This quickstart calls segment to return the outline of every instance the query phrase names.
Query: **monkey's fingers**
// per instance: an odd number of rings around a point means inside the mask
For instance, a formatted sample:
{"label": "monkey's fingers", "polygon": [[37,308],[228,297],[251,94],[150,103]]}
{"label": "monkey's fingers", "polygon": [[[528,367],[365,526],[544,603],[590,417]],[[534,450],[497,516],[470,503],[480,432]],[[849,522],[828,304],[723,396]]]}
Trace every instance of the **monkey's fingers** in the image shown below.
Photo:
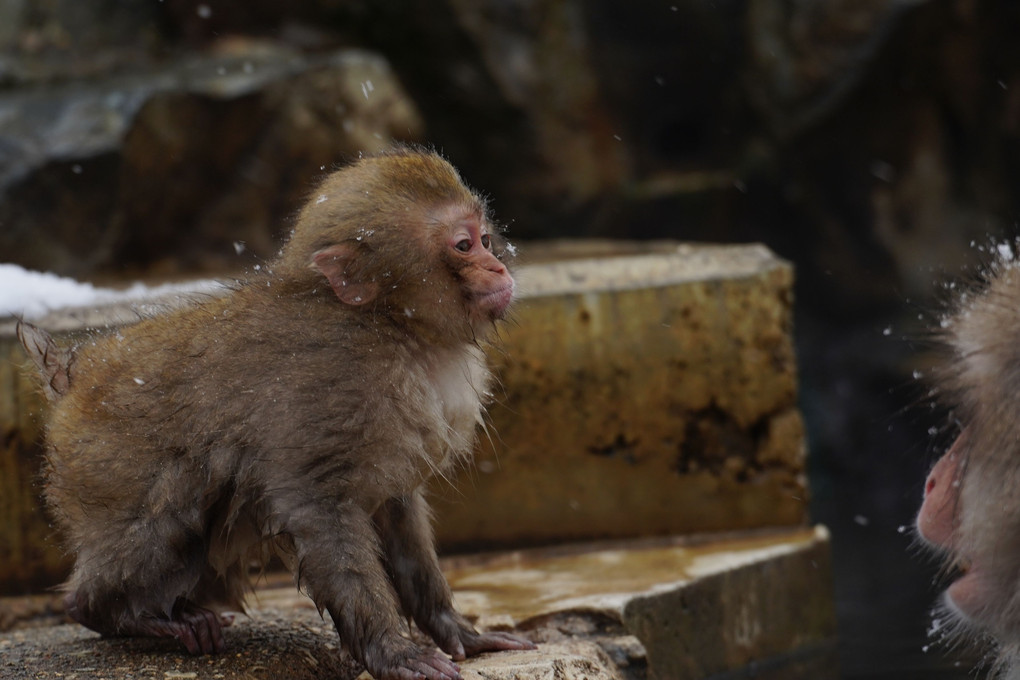
{"label": "monkey's fingers", "polygon": [[[403,663],[403,667],[396,669],[393,677],[397,680],[463,680],[458,665],[445,656],[434,652],[423,652],[419,657],[406,659]],[[387,679],[391,675],[382,675]]]}
{"label": "monkey's fingers", "polygon": [[146,623],[151,635],[176,637],[191,654],[208,654],[222,652],[225,648],[219,616],[210,610],[200,607],[182,597],[174,607],[172,618],[168,620],[151,619]]}
{"label": "monkey's fingers", "polygon": [[173,620],[150,617],[145,617],[132,626],[123,628],[121,633],[127,636],[135,636],[161,638],[173,638],[178,640],[187,650],[191,654],[196,655],[203,654],[202,649],[192,627],[182,620]]}
{"label": "monkey's fingers", "polygon": [[466,656],[473,656],[484,652],[495,651],[522,650],[532,650],[538,648],[533,642],[518,636],[509,633],[496,631],[468,636],[463,641],[464,649]]}
{"label": "monkey's fingers", "polygon": [[202,647],[195,630],[188,624],[181,622],[173,622],[171,625],[173,629],[177,631],[176,637],[185,647],[189,653],[196,656],[204,653]]}
{"label": "monkey's fingers", "polygon": [[194,633],[200,649],[201,653],[206,654],[222,652],[225,648],[219,618],[214,612],[198,607],[192,607],[181,615]]}

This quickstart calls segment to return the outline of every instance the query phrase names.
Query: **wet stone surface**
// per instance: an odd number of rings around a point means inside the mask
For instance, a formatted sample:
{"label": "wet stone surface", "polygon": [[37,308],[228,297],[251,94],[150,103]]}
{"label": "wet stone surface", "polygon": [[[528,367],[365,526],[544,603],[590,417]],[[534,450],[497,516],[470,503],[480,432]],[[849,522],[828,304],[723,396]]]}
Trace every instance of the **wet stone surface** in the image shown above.
{"label": "wet stone surface", "polygon": [[[836,677],[834,620],[831,598],[827,532],[819,528],[711,537],[689,537],[569,546],[448,559],[444,564],[459,609],[482,630],[512,630],[540,645],[536,651],[488,653],[460,663],[465,679],[510,680],[585,678],[591,680],[701,679],[770,668],[767,678],[809,677],[824,680]],[[363,671],[342,651],[334,629],[293,586],[288,574],[270,575],[253,596],[251,617],[240,616],[224,633],[228,649],[221,655],[190,657],[172,640],[103,639],[79,626],[69,624],[18,629],[0,636],[0,677],[16,680],[43,678],[107,678],[111,680],[145,678],[358,678]],[[0,600],[1,611],[15,600]]]}
{"label": "wet stone surface", "polygon": [[[304,680],[326,678],[368,680],[372,678],[340,648],[332,625],[322,620],[312,609],[301,607],[292,611],[260,610],[250,618],[242,618],[224,632],[229,649],[220,655],[194,656],[182,654],[176,642],[138,639],[103,639],[79,626],[68,625],[14,632],[0,637],[0,677],[11,680],[54,678],[69,680],[105,678],[112,680],[157,679],[161,680],[208,679]],[[465,680],[497,679],[584,678],[588,680],[621,680],[617,666],[597,642],[549,632],[538,638],[553,639],[534,651],[487,654],[459,663]]]}
{"label": "wet stone surface", "polygon": [[195,656],[184,655],[175,640],[104,639],[78,625],[65,625],[13,632],[0,637],[0,676],[12,680],[43,678],[63,678],[67,680],[90,678],[156,678],[160,679],[209,678],[259,678],[267,680],[278,678],[355,678],[361,669],[350,657],[339,651],[335,631],[312,610],[292,610],[285,613],[267,610],[250,619],[242,617],[224,632],[229,651],[219,655]]}

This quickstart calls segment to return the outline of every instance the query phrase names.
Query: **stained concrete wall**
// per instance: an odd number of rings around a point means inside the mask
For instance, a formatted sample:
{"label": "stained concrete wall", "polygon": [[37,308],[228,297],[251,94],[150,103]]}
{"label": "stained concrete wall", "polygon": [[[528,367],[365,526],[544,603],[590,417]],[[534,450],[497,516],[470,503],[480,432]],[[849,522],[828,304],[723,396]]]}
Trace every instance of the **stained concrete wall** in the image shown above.
{"label": "stained concrete wall", "polygon": [[[489,354],[501,377],[487,435],[482,436],[475,462],[454,484],[438,483],[433,492],[439,540],[448,548],[503,547],[581,539],[612,538],[800,525],[806,521],[803,427],[795,403],[795,363],[790,336],[792,268],[761,246],[623,245],[589,244],[572,247],[575,259],[522,265],[517,272],[522,292],[512,321],[501,329],[499,345]],[[39,502],[40,435],[45,406],[30,379],[30,370],[13,334],[13,322],[0,322],[0,582],[11,593],[57,583],[65,566]],[[66,338],[87,328],[128,323],[138,316],[122,305],[96,310],[65,310],[38,322]],[[532,253],[557,256],[557,247],[532,244]]]}
{"label": "stained concrete wall", "polygon": [[518,272],[522,293],[514,321],[501,332],[500,350],[491,353],[504,385],[490,411],[494,433],[481,441],[475,466],[461,477],[455,493],[437,488],[440,538],[451,544],[491,542],[503,545],[573,539],[698,532],[799,524],[806,521],[807,491],[804,476],[804,431],[796,403],[796,371],[791,336],[791,267],[760,246],[671,246],[652,254],[578,259],[525,266]]}

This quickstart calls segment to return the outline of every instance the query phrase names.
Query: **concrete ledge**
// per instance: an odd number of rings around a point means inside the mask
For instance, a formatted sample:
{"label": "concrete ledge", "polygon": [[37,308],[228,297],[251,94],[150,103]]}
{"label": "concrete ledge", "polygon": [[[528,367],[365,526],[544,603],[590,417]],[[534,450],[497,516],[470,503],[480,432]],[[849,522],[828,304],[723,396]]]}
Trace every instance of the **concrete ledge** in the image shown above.
{"label": "concrete ledge", "polygon": [[723,537],[689,537],[625,543],[595,550],[569,547],[503,555],[476,566],[452,566],[446,571],[460,607],[488,626],[511,626],[527,630],[557,627],[574,615],[597,621],[604,634],[611,634],[607,652],[619,645],[619,636],[631,636],[638,642],[653,677],[679,680],[724,677],[727,673],[757,669],[755,677],[771,677],[766,671],[779,673],[777,679],[794,668],[812,670],[802,677],[836,678],[836,634],[828,534],[823,527],[811,529]]}
{"label": "concrete ledge", "polygon": [[[538,651],[489,654],[461,663],[465,678],[493,680],[544,680],[574,678],[592,680],[704,680],[734,677],[836,679],[835,630],[827,531],[821,528],[721,537],[676,538],[526,551],[447,560],[444,566],[460,609],[484,628],[514,629],[540,644]],[[76,625],[60,625],[0,634],[0,676],[14,680],[34,678],[288,678],[356,678],[361,670],[340,651],[335,631],[281,575],[257,592],[251,619],[241,617],[226,633],[229,651],[219,656],[193,657],[183,655],[174,641],[104,640]]]}
{"label": "concrete ledge", "polygon": [[499,546],[567,540],[674,534],[804,524],[808,516],[803,425],[796,404],[796,370],[792,339],[792,268],[762,246],[658,245],[651,253],[577,259],[522,266],[518,272],[522,294],[514,319],[501,333],[501,350],[490,354],[504,385],[489,413],[495,434],[480,445],[473,466],[455,483],[456,491],[440,487],[435,493],[439,536],[448,545],[478,546],[480,540]]}
{"label": "concrete ledge", "polygon": [[[512,322],[503,326],[499,347],[489,354],[503,381],[490,412],[491,428],[476,452],[475,462],[453,484],[437,483],[433,496],[438,539],[449,549],[502,548],[570,541],[804,525],[807,515],[803,427],[795,403],[796,372],[791,335],[791,267],[762,246],[574,243],[567,247],[533,243],[524,251],[555,259],[568,251],[574,259],[522,265],[516,272],[523,291]],[[0,566],[0,585],[34,589],[60,580],[64,566],[38,501],[37,475],[40,468],[40,427],[45,409],[20,346],[15,341],[13,320],[0,321]],[[163,306],[181,304],[196,296],[180,295],[169,299],[91,309],[61,310],[38,322],[69,341],[92,328],[106,329],[133,322]]]}

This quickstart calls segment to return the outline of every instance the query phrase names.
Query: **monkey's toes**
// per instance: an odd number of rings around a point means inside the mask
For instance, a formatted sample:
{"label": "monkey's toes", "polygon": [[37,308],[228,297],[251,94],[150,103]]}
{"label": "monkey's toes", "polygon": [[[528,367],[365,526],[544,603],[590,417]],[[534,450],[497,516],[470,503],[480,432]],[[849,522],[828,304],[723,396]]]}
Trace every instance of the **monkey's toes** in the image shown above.
{"label": "monkey's toes", "polygon": [[537,648],[535,644],[528,640],[512,634],[503,632],[490,632],[469,637],[463,640],[465,655],[471,656],[490,651],[532,650]]}
{"label": "monkey's toes", "polygon": [[421,658],[408,660],[408,666],[419,674],[423,678],[430,680],[462,680],[459,666],[444,655],[433,653],[425,653]]}
{"label": "monkey's toes", "polygon": [[170,619],[148,617],[140,621],[135,632],[140,635],[154,637],[171,637],[180,641],[190,653],[195,655],[217,653],[224,651],[225,645],[222,634],[220,617],[215,613],[183,599],[175,607]]}
{"label": "monkey's toes", "polygon": [[182,614],[182,619],[193,633],[198,644],[199,652],[204,654],[224,652],[225,645],[222,633],[220,617],[215,612],[192,605],[193,608]]}
{"label": "monkey's toes", "polygon": [[458,665],[444,655],[432,651],[420,650],[417,654],[408,656],[386,668],[375,670],[369,669],[372,675],[380,680],[463,680]]}

